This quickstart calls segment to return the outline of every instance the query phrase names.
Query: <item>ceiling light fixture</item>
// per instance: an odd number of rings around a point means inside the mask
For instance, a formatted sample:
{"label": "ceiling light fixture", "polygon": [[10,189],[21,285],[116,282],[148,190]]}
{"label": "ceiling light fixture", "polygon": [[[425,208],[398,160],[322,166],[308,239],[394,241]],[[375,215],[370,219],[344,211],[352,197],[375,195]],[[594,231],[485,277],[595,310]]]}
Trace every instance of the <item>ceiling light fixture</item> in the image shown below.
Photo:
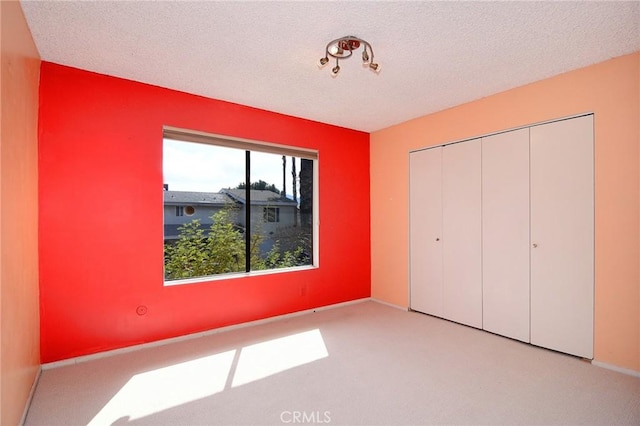
{"label": "ceiling light fixture", "polygon": [[374,62],[374,54],[370,43],[354,36],[346,36],[332,41],[327,44],[325,51],[325,56],[318,61],[318,67],[322,68],[327,65],[329,61],[329,57],[336,58],[336,66],[332,68],[331,73],[332,77],[336,77],[340,71],[339,60],[349,58],[353,53],[353,51],[358,49],[361,45],[363,46],[362,59],[363,66],[365,66],[375,73],[379,73],[381,68],[379,64]]}

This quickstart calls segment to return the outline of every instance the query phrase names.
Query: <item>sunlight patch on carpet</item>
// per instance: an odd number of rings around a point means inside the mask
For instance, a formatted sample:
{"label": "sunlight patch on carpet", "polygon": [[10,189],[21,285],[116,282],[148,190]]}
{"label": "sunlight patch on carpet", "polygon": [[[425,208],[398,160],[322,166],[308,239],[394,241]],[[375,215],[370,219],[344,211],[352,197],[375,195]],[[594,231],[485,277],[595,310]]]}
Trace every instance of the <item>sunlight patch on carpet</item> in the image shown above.
{"label": "sunlight patch on carpet", "polygon": [[88,425],[101,425],[138,419],[223,392],[225,388],[241,386],[296,367],[327,357],[328,353],[319,329],[314,329],[220,353],[175,364],[134,375],[99,412]]}
{"label": "sunlight patch on carpet", "polygon": [[328,353],[319,329],[315,329],[248,346],[242,348],[231,387],[243,385],[292,368],[299,366],[327,357]]}
{"label": "sunlight patch on carpet", "polygon": [[92,420],[89,424],[94,425],[111,424],[122,418],[136,419],[224,391],[225,385],[237,350],[232,350],[138,374],[132,377]]}

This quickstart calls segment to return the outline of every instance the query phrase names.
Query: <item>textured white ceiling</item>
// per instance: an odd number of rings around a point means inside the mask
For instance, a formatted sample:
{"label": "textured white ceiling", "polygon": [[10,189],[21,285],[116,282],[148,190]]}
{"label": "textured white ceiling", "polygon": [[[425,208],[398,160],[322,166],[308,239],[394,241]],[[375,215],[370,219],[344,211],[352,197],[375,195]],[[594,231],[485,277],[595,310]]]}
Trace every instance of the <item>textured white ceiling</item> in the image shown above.
{"label": "textured white ceiling", "polygon": [[[189,2],[21,1],[27,20],[43,60],[327,123],[369,132],[570,70],[640,50],[640,2],[432,2],[428,1],[246,2]],[[342,61],[340,76],[332,79],[329,66],[319,70],[316,63],[330,40],[351,34],[369,41],[383,70],[377,75],[361,66],[360,49],[352,58]]]}

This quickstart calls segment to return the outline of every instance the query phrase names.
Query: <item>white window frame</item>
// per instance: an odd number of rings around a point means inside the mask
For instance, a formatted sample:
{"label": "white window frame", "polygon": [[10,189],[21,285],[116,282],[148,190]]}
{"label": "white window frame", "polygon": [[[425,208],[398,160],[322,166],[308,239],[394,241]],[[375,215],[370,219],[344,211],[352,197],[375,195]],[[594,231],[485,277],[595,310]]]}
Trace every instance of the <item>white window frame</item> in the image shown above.
{"label": "white window frame", "polygon": [[319,231],[320,227],[319,188],[319,152],[312,149],[226,136],[199,131],[179,128],[170,126],[163,126],[163,138],[179,141],[190,142],[233,148],[249,151],[254,151],[295,157],[313,161],[313,204],[312,209],[313,261],[311,265],[243,272],[229,273],[212,275],[176,280],[164,281],[164,286],[180,285],[230,279],[251,276],[293,272],[311,269],[319,268],[320,264],[319,247],[320,236]]}

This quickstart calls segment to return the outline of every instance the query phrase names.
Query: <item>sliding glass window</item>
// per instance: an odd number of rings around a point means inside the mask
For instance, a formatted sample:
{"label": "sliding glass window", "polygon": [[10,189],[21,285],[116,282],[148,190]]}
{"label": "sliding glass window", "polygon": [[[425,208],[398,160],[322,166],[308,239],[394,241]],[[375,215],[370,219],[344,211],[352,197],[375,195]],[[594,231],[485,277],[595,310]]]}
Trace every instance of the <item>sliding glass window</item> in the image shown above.
{"label": "sliding glass window", "polygon": [[244,140],[231,139],[178,129],[165,129],[163,143],[164,255],[164,282],[175,284],[183,280],[195,280],[227,274],[244,274],[253,272],[317,266],[317,233],[315,229],[314,212],[317,208],[317,190],[314,176],[317,169],[317,152]]}

